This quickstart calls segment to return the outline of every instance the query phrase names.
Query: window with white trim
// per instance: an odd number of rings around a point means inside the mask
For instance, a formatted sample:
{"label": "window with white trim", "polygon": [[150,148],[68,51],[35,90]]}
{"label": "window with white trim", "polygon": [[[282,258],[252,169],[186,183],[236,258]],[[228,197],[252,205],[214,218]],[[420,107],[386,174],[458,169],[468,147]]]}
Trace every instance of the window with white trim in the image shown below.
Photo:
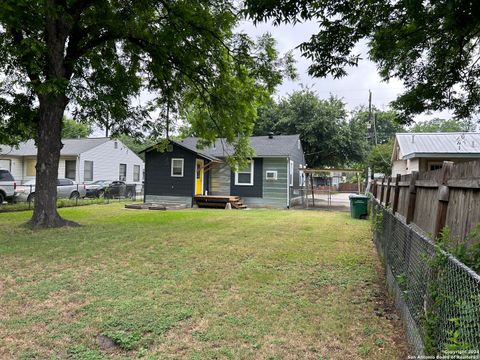
{"label": "window with white trim", "polygon": [[172,158],[171,161],[171,176],[174,177],[183,177],[184,175],[184,159],[182,158]]}
{"label": "window with white trim", "polygon": [[292,160],[290,160],[289,182],[290,186],[293,186],[294,170],[294,161]]}
{"label": "window with white trim", "polygon": [[277,180],[278,174],[278,172],[274,170],[267,170],[266,173],[266,180],[269,181]]}
{"label": "window with white trim", "polygon": [[254,160],[251,160],[249,164],[244,168],[243,169],[239,169],[239,171],[235,172],[235,185],[248,186],[252,186],[254,183]]}

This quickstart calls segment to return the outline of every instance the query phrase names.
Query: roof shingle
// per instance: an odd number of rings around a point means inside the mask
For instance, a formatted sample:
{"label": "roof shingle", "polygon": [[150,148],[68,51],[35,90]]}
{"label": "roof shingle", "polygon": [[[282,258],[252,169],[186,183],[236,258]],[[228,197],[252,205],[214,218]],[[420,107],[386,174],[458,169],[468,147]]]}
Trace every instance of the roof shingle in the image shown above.
{"label": "roof shingle", "polygon": [[[274,135],[272,139],[267,136],[256,136],[250,137],[250,143],[255,152],[257,157],[282,156],[288,156],[292,154],[299,141],[299,135]],[[194,137],[188,137],[182,141],[178,141],[179,144],[195,152],[203,153],[208,156],[219,157],[224,157],[233,154],[233,147],[226,143],[224,139],[217,139],[214,146],[208,148],[200,149],[197,148],[198,138]]]}
{"label": "roof shingle", "polygon": [[[85,138],[83,139],[62,139],[63,147],[60,154],[63,155],[78,155],[104,143],[110,141],[110,138]],[[20,143],[18,148],[15,147],[5,146],[0,147],[0,154],[4,155],[21,156],[37,156],[37,149],[33,140],[28,140],[28,141]]]}

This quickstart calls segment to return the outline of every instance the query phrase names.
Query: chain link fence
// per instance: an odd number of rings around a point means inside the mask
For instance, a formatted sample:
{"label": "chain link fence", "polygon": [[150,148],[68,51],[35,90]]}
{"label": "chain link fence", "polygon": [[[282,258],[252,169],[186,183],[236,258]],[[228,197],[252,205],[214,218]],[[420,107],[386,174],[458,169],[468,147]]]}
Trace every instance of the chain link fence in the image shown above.
{"label": "chain link fence", "polygon": [[413,226],[407,225],[389,210],[381,206],[376,200],[372,198],[371,209],[375,245],[385,268],[388,288],[393,294],[397,308],[405,325],[409,344],[414,355],[460,354],[458,358],[480,359],[480,276],[451,255],[442,250],[430,240],[428,236]]}
{"label": "chain link fence", "polygon": [[[136,201],[143,202],[144,194],[144,185],[134,185],[115,187],[116,188],[108,187],[97,192],[90,194],[86,193],[84,188],[84,184],[75,184],[74,186],[66,196],[58,196],[57,201],[57,208],[91,205],[100,204],[108,204],[114,202],[127,202]],[[31,185],[24,186],[26,194],[22,197],[17,197],[15,202],[0,204],[0,213],[30,210],[33,210],[35,202],[35,197],[33,196],[35,192],[35,187]]]}

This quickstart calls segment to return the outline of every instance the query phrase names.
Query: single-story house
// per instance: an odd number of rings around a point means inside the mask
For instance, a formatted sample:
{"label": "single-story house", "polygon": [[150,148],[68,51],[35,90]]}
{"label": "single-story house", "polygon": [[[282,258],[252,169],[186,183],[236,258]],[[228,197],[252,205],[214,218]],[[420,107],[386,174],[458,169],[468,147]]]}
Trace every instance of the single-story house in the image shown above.
{"label": "single-story house", "polygon": [[170,140],[165,151],[161,152],[154,146],[145,149],[145,202],[177,202],[192,206],[195,195],[230,196],[239,196],[246,206],[288,208],[300,199],[300,188],[304,186],[305,176],[301,169],[306,166],[301,142],[298,135],[271,135],[250,137],[250,143],[256,154],[251,160],[246,168],[235,171],[229,167],[225,161],[226,154],[232,154],[232,148],[226,144],[222,139],[218,139],[212,147],[201,149],[197,148],[198,139],[194,137],[189,137],[181,141]]}
{"label": "single-story house", "polygon": [[[120,180],[141,185],[144,172],[144,163],[142,159],[120,141],[116,139],[104,138],[85,138],[81,139],[62,139],[63,147],[60,154],[58,177],[71,179],[81,184],[99,180]],[[0,145],[0,167],[9,169],[16,181],[22,183],[28,180],[35,179],[37,149],[33,140],[29,140],[20,144],[16,147],[4,146]]]}
{"label": "single-story house", "polygon": [[392,164],[392,176],[399,174],[409,174],[413,171],[418,171],[422,172],[434,170],[441,168],[443,161],[462,162],[480,159],[480,133],[471,133],[400,133],[396,134],[393,150],[391,158]]}

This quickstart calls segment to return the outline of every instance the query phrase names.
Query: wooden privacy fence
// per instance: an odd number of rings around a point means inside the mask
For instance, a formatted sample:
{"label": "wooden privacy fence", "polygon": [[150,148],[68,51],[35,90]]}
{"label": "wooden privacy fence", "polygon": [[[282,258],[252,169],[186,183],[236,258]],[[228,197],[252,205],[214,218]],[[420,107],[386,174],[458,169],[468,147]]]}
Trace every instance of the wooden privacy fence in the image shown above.
{"label": "wooden privacy fence", "polygon": [[391,207],[394,214],[401,215],[407,224],[413,223],[426,232],[432,234],[435,239],[444,227],[448,226],[451,231],[452,238],[463,240],[480,221],[480,161],[465,162],[455,164],[451,162],[445,161],[441,169],[427,172],[416,172],[406,175],[398,175],[394,178],[390,177],[373,181],[371,185],[371,191],[373,195],[381,204]]}

